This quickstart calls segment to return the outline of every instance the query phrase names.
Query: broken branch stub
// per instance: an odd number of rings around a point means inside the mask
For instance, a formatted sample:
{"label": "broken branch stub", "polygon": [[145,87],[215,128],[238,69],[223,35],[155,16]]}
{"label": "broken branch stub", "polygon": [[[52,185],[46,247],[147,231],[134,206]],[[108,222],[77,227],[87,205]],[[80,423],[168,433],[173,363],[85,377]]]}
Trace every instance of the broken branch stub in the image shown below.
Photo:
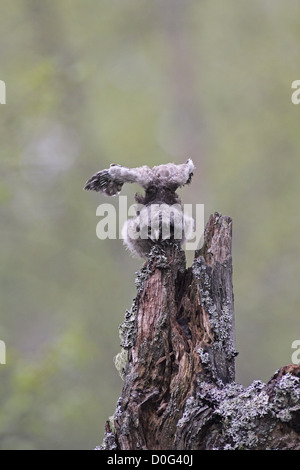
{"label": "broken branch stub", "polygon": [[167,241],[153,248],[144,267],[138,272],[136,280],[137,295],[120,328],[122,350],[117,357],[115,363],[125,382],[113,416],[106,423],[103,443],[97,449],[106,450],[138,450],[263,449],[300,449],[300,367],[291,365],[281,368],[266,385],[256,380],[247,388],[235,383],[235,340],[231,251],[232,223],[231,218],[216,213],[210,216],[205,230],[203,247],[196,251],[193,266],[186,268],[185,254],[178,245]]}
{"label": "broken branch stub", "polygon": [[185,403],[191,394],[197,377],[225,384],[234,380],[234,358],[236,354],[234,346],[234,330],[231,247],[231,219],[216,213],[210,217],[205,232],[203,248],[197,253],[192,267],[186,269],[185,254],[176,244],[166,242],[153,249],[146,264],[138,274],[137,281],[138,293],[133,305],[120,329],[123,349],[120,356],[125,359],[119,368],[123,371],[124,385],[111,426],[113,431],[117,448],[124,449],[170,449],[173,445],[178,422],[182,415]]}

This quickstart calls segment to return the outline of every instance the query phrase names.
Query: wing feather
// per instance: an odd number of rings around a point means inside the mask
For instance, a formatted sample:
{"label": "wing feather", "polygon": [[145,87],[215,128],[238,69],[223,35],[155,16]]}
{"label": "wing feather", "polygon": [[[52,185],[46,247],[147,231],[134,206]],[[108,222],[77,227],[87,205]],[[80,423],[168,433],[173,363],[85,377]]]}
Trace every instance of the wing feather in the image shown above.
{"label": "wing feather", "polygon": [[152,170],[147,166],[143,166],[135,168],[129,168],[115,164],[111,164],[109,169],[102,170],[93,175],[85,184],[84,189],[88,190],[99,191],[109,196],[114,196],[120,192],[124,183],[137,183],[146,190],[150,187],[154,186],[171,188],[175,191],[179,187],[189,183],[193,174],[194,164],[190,158],[185,164],[177,165],[171,163],[154,167]]}
{"label": "wing feather", "polygon": [[145,188],[152,182],[151,174],[152,175],[150,168],[146,166],[131,169],[120,165],[112,164],[109,169],[102,170],[93,175],[85,184],[84,189],[87,190],[99,191],[109,196],[117,195],[121,190],[124,183],[136,183]]}
{"label": "wing feather", "polygon": [[104,193],[105,195],[112,196],[117,194],[122,190],[123,182],[115,178],[111,177],[109,170],[105,169],[98,172],[91,177],[86,183],[84,187],[85,190],[91,190]]}

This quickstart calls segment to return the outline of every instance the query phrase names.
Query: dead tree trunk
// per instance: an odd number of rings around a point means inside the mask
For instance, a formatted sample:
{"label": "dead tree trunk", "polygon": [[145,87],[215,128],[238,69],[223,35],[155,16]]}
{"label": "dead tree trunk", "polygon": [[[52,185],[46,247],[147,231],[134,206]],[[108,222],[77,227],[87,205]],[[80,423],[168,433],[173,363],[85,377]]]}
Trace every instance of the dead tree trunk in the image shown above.
{"label": "dead tree trunk", "polygon": [[300,449],[300,367],[291,365],[280,369],[266,385],[257,380],[246,389],[235,383],[235,348],[231,244],[232,222],[230,218],[216,213],[210,217],[205,230],[203,247],[196,252],[192,267],[186,269],[184,252],[174,244],[159,245],[152,251],[147,262],[137,276],[137,296],[120,329],[122,351],[116,359],[116,364],[124,379],[124,386],[113,417],[106,423],[104,441],[99,448],[109,450],[147,450],[249,449]]}

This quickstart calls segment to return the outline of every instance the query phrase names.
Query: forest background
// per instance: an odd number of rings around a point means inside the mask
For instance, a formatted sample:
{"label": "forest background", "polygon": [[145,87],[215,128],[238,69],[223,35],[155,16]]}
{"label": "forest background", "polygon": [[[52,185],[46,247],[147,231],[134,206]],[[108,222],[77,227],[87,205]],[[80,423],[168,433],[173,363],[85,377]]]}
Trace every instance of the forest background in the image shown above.
{"label": "forest background", "polygon": [[[300,302],[300,214],[300,107],[291,103],[292,82],[300,78],[300,3],[296,0],[253,0],[249,2],[205,0],[15,0],[0,3],[0,79],[6,83],[6,104],[0,104],[0,219],[1,227],[0,272],[0,339],[6,344],[6,364],[0,364],[0,449],[91,449],[102,441],[105,420],[113,413],[123,384],[112,360],[119,351],[118,327],[135,296],[135,273],[144,262],[130,257],[119,240],[99,240],[96,235],[97,205],[111,201],[96,193],[86,193],[82,189],[88,177],[113,162],[129,166],[156,165],[169,162],[181,163],[192,157],[196,167],[192,185],[179,191],[185,203],[205,205],[205,220],[214,210],[233,217],[233,258],[237,351],[237,381],[246,386],[255,379],[267,381],[277,368],[291,362],[292,343],[300,338],[299,308]],[[137,187],[133,185],[123,189],[131,204]],[[187,252],[188,263],[192,262],[192,254]]]}

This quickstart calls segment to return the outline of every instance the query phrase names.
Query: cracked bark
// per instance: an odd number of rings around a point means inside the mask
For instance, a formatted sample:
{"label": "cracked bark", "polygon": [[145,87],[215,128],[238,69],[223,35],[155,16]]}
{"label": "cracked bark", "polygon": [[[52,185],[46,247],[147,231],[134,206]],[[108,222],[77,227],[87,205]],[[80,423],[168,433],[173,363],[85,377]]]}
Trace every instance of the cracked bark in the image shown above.
{"label": "cracked bark", "polygon": [[192,267],[186,268],[184,252],[176,245],[167,243],[154,249],[137,277],[137,296],[120,329],[122,350],[115,362],[124,379],[124,385],[113,416],[106,423],[103,443],[97,449],[116,450],[149,450],[252,449],[300,449],[300,367],[292,365],[281,368],[266,385],[257,380],[246,389],[235,382],[235,346],[231,243],[232,237],[232,220],[228,217],[216,213],[210,216],[205,230],[203,247],[196,252]]}

